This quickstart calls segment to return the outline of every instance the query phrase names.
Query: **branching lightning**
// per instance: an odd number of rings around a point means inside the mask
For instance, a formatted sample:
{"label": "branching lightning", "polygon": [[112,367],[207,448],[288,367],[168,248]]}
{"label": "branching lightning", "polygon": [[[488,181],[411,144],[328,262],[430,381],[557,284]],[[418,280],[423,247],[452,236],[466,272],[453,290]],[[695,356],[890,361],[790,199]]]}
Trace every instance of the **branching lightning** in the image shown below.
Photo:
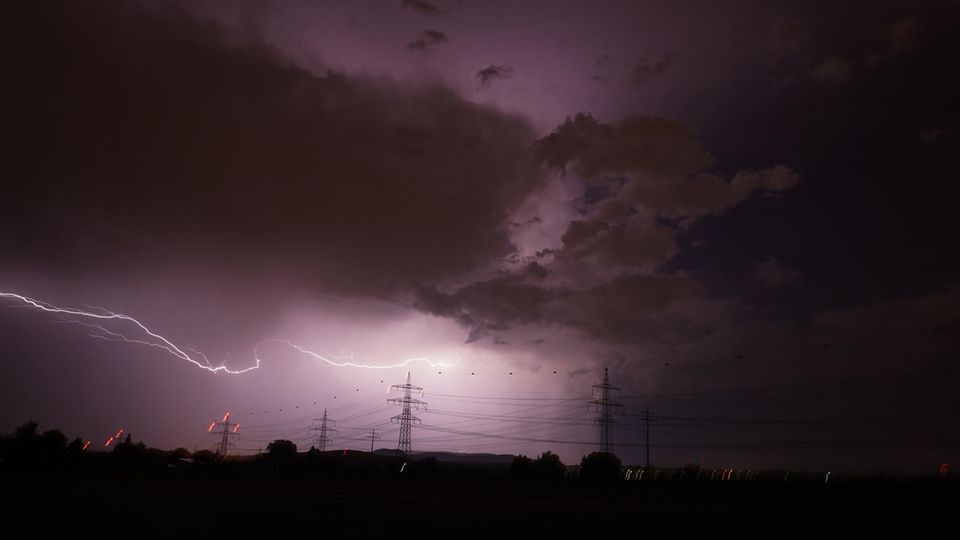
{"label": "branching lightning", "polygon": [[[214,373],[221,372],[237,375],[259,368],[259,359],[254,366],[239,370],[231,370],[224,365],[213,367],[205,355],[187,347],[187,349],[193,351],[193,355],[189,354],[161,335],[154,332],[145,325],[133,317],[100,308],[93,308],[101,311],[89,311],[73,308],[64,308],[14,293],[0,291],[0,297],[21,302],[25,305],[57,316],[59,321],[84,325],[92,329],[91,336],[100,339],[145,345],[162,349],[176,357],[189,362],[198,367]],[[151,339],[130,338],[121,333],[109,330],[94,321],[118,321],[131,324]]]}
{"label": "branching lightning", "polygon": [[[367,369],[392,369],[405,367],[413,363],[425,362],[432,367],[448,368],[455,367],[460,362],[451,363],[439,361],[433,361],[425,357],[410,358],[398,363],[386,365],[367,364],[363,364],[352,362],[339,362],[310,350],[304,348],[299,345],[287,340],[275,339],[270,339],[262,342],[276,342],[285,344],[298,351],[313,358],[318,361],[334,367],[349,367]],[[258,363],[261,361],[255,348],[255,357]]]}
{"label": "branching lightning", "polygon": [[[238,375],[260,368],[262,361],[259,350],[261,345],[271,342],[284,344],[303,354],[310,356],[319,364],[334,367],[344,367],[364,369],[390,369],[406,367],[411,364],[424,362],[434,368],[451,368],[459,364],[459,360],[454,363],[434,361],[424,357],[410,358],[396,364],[366,364],[354,362],[352,355],[338,355],[320,354],[287,340],[279,339],[269,339],[258,342],[253,351],[254,365],[243,369],[231,370],[225,365],[214,366],[205,354],[189,346],[178,347],[170,340],[152,330],[135,318],[121,313],[117,313],[98,306],[88,306],[88,310],[62,307],[15,293],[0,291],[0,298],[18,302],[24,306],[55,315],[55,322],[80,325],[90,329],[89,337],[108,341],[142,345],[161,349],[178,358],[189,362],[197,367],[213,373],[221,372],[233,375]],[[132,326],[143,337],[132,337],[119,331],[103,326],[108,321],[115,321]]]}

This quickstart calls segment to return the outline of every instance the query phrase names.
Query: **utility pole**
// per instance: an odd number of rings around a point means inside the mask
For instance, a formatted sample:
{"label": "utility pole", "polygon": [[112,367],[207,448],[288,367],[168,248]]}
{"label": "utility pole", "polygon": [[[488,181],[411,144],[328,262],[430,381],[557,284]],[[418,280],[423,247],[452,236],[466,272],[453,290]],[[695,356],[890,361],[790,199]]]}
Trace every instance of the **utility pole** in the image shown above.
{"label": "utility pole", "polygon": [[609,453],[613,453],[612,427],[617,423],[613,416],[618,408],[623,408],[622,404],[618,402],[611,396],[612,392],[620,392],[619,388],[610,385],[608,371],[605,367],[603,383],[599,385],[593,385],[594,392],[600,389],[600,398],[592,400],[588,404],[595,406],[598,414],[593,422],[600,425],[600,447],[602,452]]}
{"label": "utility pole", "polygon": [[221,438],[217,446],[215,453],[222,458],[226,456],[231,445],[228,437],[237,434],[240,425],[237,423],[233,423],[229,421],[230,413],[228,411],[220,422],[213,421],[208,428],[208,432],[213,433],[216,426],[222,426],[222,431],[217,433]]}
{"label": "utility pole", "polygon": [[645,469],[650,470],[650,424],[657,422],[650,411],[648,406],[647,406],[644,413],[645,433],[645,451],[646,455],[645,464]]}
{"label": "utility pole", "polygon": [[375,429],[372,429],[371,434],[365,437],[365,438],[369,438],[371,441],[370,452],[373,453],[374,451],[374,445],[375,441],[380,440],[382,439],[381,435],[377,434]]}
{"label": "utility pole", "polygon": [[428,403],[411,397],[412,391],[419,391],[422,397],[424,388],[411,385],[410,372],[408,372],[405,385],[391,385],[390,390],[401,390],[404,397],[387,399],[387,402],[397,404],[402,406],[402,410],[401,414],[391,418],[391,422],[399,422],[401,427],[398,444],[398,452],[408,455],[412,453],[411,428],[413,423],[421,423],[420,419],[415,416],[411,413],[411,409],[421,410],[421,406],[425,411]]}
{"label": "utility pole", "polygon": [[336,425],[336,421],[329,419],[327,415],[327,409],[325,409],[321,419],[314,419],[314,422],[321,422],[319,427],[311,427],[310,430],[318,432],[318,436],[316,438],[316,444],[319,451],[324,452],[327,448],[327,443],[331,441],[333,434],[337,433],[337,429],[333,429],[329,426]]}

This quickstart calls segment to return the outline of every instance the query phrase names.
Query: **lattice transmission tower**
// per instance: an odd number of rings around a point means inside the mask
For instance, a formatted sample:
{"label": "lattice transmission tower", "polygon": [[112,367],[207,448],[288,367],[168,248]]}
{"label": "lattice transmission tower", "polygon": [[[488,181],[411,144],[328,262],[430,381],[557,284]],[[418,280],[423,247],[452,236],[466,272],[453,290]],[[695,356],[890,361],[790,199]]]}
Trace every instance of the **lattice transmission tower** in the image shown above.
{"label": "lattice transmission tower", "polygon": [[398,398],[390,398],[386,402],[401,405],[402,409],[401,414],[391,418],[391,422],[400,422],[400,432],[398,444],[398,452],[408,455],[412,453],[411,428],[414,423],[421,423],[420,419],[412,414],[412,410],[426,410],[427,403],[421,400],[412,397],[412,392],[416,391],[423,395],[423,388],[411,384],[410,372],[407,372],[406,384],[398,385],[392,385],[390,390],[399,390],[403,392],[403,396]]}
{"label": "lattice transmission tower", "polygon": [[310,427],[310,430],[318,433],[315,439],[316,447],[319,451],[323,452],[327,450],[327,444],[333,440],[333,435],[337,434],[337,430],[332,427],[336,425],[336,421],[328,418],[327,409],[325,409],[322,418],[318,419],[314,418],[314,422],[320,422],[319,426]]}
{"label": "lattice transmission tower", "polygon": [[[208,432],[213,433],[221,437],[217,445],[215,452],[219,457],[225,457],[228,453],[229,449],[232,444],[230,441],[230,437],[237,434],[240,426],[238,423],[230,422],[230,412],[227,412],[220,422],[215,421],[210,424],[208,428]],[[221,426],[222,430],[217,432],[213,431],[216,426]]]}
{"label": "lattice transmission tower", "polygon": [[600,426],[600,448],[602,452],[613,453],[613,439],[612,435],[613,427],[617,422],[613,417],[623,405],[615,400],[612,396],[613,393],[619,393],[620,389],[611,385],[609,379],[608,371],[605,367],[604,372],[603,384],[593,386],[594,395],[599,390],[600,395],[599,399],[593,399],[588,403],[596,407],[597,415],[594,422]]}

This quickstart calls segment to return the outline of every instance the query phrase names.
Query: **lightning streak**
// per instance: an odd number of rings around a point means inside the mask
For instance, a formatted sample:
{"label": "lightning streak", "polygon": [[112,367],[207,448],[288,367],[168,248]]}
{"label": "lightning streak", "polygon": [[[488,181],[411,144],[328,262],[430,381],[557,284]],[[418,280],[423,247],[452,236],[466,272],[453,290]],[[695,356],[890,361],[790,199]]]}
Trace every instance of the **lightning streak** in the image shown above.
{"label": "lightning streak", "polygon": [[[133,317],[100,308],[93,308],[101,311],[89,311],[73,308],[64,308],[15,293],[0,291],[0,298],[14,300],[28,306],[60,317],[60,321],[81,324],[94,329],[97,333],[92,333],[91,336],[109,341],[117,341],[145,345],[162,349],[176,357],[189,362],[198,367],[214,373],[222,372],[237,375],[259,368],[259,359],[254,366],[239,370],[231,370],[225,366],[212,367],[205,355],[196,353],[192,356],[163,336],[152,331],[145,325]],[[83,321],[118,321],[132,325],[151,339],[143,339],[129,338],[123,334],[109,330],[94,322]]]}
{"label": "lightning streak", "polygon": [[[111,311],[99,306],[85,310],[74,308],[61,307],[16,293],[0,291],[0,299],[13,300],[24,305],[56,316],[56,322],[80,325],[91,329],[90,337],[108,341],[135,344],[161,349],[174,356],[212,373],[222,372],[233,375],[238,375],[260,368],[262,361],[259,351],[261,345],[270,342],[282,343],[312,358],[322,365],[367,369],[387,369],[402,368],[414,363],[425,363],[434,368],[452,368],[459,364],[459,360],[454,363],[434,361],[424,357],[410,358],[394,364],[367,364],[354,362],[352,355],[325,355],[307,349],[288,340],[276,339],[269,339],[258,342],[253,351],[254,365],[233,371],[224,365],[214,366],[205,354],[190,347],[179,347],[170,340],[152,330],[132,316]],[[106,328],[103,323],[114,321],[130,325],[138,332],[144,337],[131,337],[118,331]]]}
{"label": "lightning streak", "polygon": [[[413,363],[424,362],[428,364],[432,367],[449,368],[454,367],[459,364],[459,361],[452,363],[431,360],[425,357],[410,358],[398,363],[392,364],[364,364],[352,362],[340,362],[304,348],[299,345],[287,340],[275,339],[272,339],[261,342],[276,342],[285,344],[301,353],[308,355],[321,362],[334,367],[349,367],[367,369],[392,369],[405,367]],[[255,348],[255,357],[258,363],[261,361]]]}

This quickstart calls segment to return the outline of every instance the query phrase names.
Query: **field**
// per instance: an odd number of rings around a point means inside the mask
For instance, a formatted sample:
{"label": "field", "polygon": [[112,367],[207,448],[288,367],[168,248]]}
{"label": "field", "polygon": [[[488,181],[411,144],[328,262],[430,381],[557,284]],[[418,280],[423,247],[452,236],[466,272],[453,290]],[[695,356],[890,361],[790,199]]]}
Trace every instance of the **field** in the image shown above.
{"label": "field", "polygon": [[588,534],[602,531],[640,537],[652,532],[734,534],[751,533],[773,538],[804,536],[907,537],[952,534],[960,532],[960,490],[957,485],[933,479],[861,482],[843,484],[748,482],[647,482],[589,483],[573,480],[557,482],[523,482],[490,475],[446,474],[442,468],[432,475],[318,474],[225,470],[150,472],[74,472],[58,474],[6,474],[0,477],[0,494],[8,524],[18,520],[39,532],[155,534],[159,533],[195,536],[216,531],[333,534],[338,537],[500,534]]}

